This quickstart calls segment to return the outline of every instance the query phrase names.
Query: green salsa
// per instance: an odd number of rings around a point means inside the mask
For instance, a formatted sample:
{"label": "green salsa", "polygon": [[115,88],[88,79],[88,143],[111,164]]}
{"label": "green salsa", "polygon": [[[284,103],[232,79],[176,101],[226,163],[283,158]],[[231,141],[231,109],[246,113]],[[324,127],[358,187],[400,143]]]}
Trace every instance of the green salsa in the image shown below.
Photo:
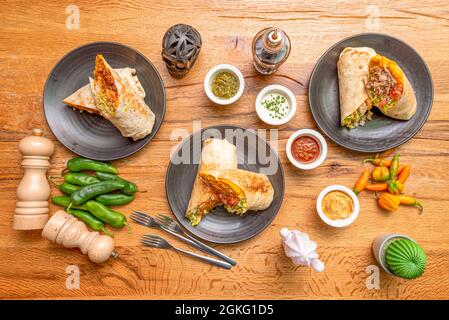
{"label": "green salsa", "polygon": [[227,99],[231,98],[237,94],[239,87],[239,83],[237,78],[232,73],[224,71],[219,73],[213,78],[211,86],[211,90],[215,96],[223,99]]}

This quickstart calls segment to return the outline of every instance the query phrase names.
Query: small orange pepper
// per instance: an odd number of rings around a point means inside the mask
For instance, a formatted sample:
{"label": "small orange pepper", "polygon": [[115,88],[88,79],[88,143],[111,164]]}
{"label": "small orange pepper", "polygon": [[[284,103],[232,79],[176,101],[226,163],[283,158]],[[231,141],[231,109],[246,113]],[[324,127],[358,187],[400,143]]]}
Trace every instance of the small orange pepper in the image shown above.
{"label": "small orange pepper", "polygon": [[368,183],[366,186],[366,190],[373,191],[386,191],[388,188],[388,184],[386,183]]}
{"label": "small orange pepper", "polygon": [[398,173],[399,172],[397,180],[401,182],[401,183],[405,183],[408,178],[410,174],[411,168],[409,165],[405,165],[403,169],[403,170],[398,169]]}
{"label": "small orange pepper", "polygon": [[400,204],[404,205],[413,206],[417,207],[420,211],[419,213],[420,215],[423,211],[423,207],[422,205],[415,197],[406,195],[394,195],[390,193],[386,192],[385,191],[378,199],[378,203],[380,207],[388,211],[394,211],[398,209]]}
{"label": "small orange pepper", "polygon": [[356,195],[365,189],[366,186],[368,182],[370,174],[369,170],[365,168],[360,177],[356,183],[353,190]]}
{"label": "small orange pepper", "polygon": [[394,211],[398,209],[401,201],[400,201],[399,197],[390,193],[386,192],[385,191],[378,199],[378,203],[380,207],[388,211]]}

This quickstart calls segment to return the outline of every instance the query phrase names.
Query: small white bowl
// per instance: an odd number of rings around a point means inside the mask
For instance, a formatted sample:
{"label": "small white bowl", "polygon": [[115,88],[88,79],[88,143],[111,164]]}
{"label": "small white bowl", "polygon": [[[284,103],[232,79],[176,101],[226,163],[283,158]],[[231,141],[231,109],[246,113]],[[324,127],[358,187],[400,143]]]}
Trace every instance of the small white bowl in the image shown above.
{"label": "small white bowl", "polygon": [[[303,170],[310,170],[315,168],[322,164],[326,158],[327,154],[327,144],[323,136],[318,132],[314,130],[310,129],[300,129],[292,134],[289,138],[286,145],[286,150],[287,156],[290,162],[296,167]],[[314,161],[309,163],[303,163],[296,160],[293,156],[291,150],[292,144],[299,136],[310,136],[315,138],[319,142],[320,146],[320,154],[318,158]]]}
{"label": "small white bowl", "polygon": [[[209,99],[213,102],[220,105],[228,105],[233,103],[237,101],[241,96],[243,92],[244,88],[244,79],[242,74],[238,68],[229,64],[219,64],[210,69],[206,75],[204,82],[204,89]],[[234,75],[237,79],[239,83],[239,88],[237,92],[232,98],[226,99],[220,98],[214,95],[211,89],[211,85],[214,78],[219,72],[228,72]]]}
{"label": "small white bowl", "polygon": [[[292,119],[296,112],[297,107],[296,99],[293,93],[287,88],[283,86],[279,85],[269,85],[261,90],[257,96],[255,105],[256,107],[256,111],[260,119],[264,122],[270,125],[282,125],[288,122]],[[289,112],[284,118],[280,119],[274,119],[270,117],[264,112],[264,108],[262,104],[263,98],[268,95],[275,93],[285,96],[290,106]]]}
{"label": "small white bowl", "polygon": [[[316,209],[321,219],[327,224],[333,227],[341,228],[349,225],[353,223],[357,218],[359,214],[360,208],[360,204],[358,199],[354,192],[350,189],[344,186],[340,185],[330,185],[321,191],[317,199],[316,204]],[[327,217],[322,210],[322,202],[324,197],[331,191],[339,191],[343,192],[349,196],[350,196],[352,200],[354,205],[354,209],[352,213],[349,217],[345,219],[341,219],[333,220]]]}

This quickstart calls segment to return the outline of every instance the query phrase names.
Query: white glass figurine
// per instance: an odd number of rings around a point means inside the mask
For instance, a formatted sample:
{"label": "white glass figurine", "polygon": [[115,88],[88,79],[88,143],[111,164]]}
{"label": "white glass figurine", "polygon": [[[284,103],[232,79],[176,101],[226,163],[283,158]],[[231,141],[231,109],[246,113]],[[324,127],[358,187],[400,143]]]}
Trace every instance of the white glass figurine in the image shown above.
{"label": "white glass figurine", "polygon": [[317,272],[322,272],[325,267],[323,262],[319,260],[319,256],[316,252],[317,244],[309,238],[308,234],[295,230],[290,231],[286,228],[281,228],[280,233],[282,238],[282,242],[286,256],[291,258],[293,263],[297,265],[310,266]]}

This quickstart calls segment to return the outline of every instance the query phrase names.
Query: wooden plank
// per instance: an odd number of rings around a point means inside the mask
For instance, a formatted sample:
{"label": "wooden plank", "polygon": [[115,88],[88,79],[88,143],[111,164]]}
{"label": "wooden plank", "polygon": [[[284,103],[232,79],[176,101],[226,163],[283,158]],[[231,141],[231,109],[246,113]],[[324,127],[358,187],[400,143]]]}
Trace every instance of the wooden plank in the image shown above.
{"label": "wooden plank", "polygon": [[[447,1],[408,0],[397,3],[390,1],[329,1],[322,3],[311,1],[284,1],[268,2],[259,0],[239,1],[197,1],[194,6],[181,0],[120,2],[116,1],[77,1],[81,14],[80,30],[67,30],[65,25],[67,1],[43,2],[10,2],[2,0],[0,4],[0,142],[0,187],[3,218],[0,223],[0,298],[122,298],[155,299],[181,298],[276,299],[449,299],[449,279],[440,276],[449,269],[448,197],[449,116],[446,109],[449,99],[449,47],[446,36],[449,26],[449,6]],[[42,93],[46,78],[54,64],[67,52],[83,44],[100,40],[118,41],[136,48],[151,60],[162,75],[167,92],[167,112],[162,127],[154,140],[140,152],[116,163],[122,174],[150,192],[139,194],[133,203],[122,208],[127,215],[134,208],[155,212],[169,212],[165,194],[165,172],[172,150],[177,143],[172,136],[175,129],[193,130],[193,120],[200,120],[203,127],[218,124],[231,124],[252,128],[269,128],[259,121],[253,109],[257,92],[267,84],[279,83],[291,88],[298,101],[298,112],[293,120],[280,128],[278,140],[272,142],[277,149],[286,174],[286,194],[281,210],[274,221],[261,235],[240,244],[216,246],[239,262],[238,266],[230,271],[221,270],[171,252],[162,252],[139,247],[139,238],[146,230],[133,224],[133,232],[120,231],[115,235],[120,257],[101,266],[94,265],[77,251],[60,248],[41,239],[39,232],[16,232],[11,229],[16,187],[22,176],[17,143],[35,127],[42,127],[45,135],[55,141],[56,149],[49,175],[58,175],[72,154],[57,141],[46,124],[42,108]],[[376,30],[405,40],[422,55],[431,70],[435,89],[435,101],[428,121],[416,137],[399,149],[404,162],[412,164],[413,170],[407,186],[407,193],[415,193],[424,201],[425,211],[420,217],[413,208],[402,208],[396,213],[387,213],[379,209],[372,194],[361,193],[362,212],[355,224],[344,230],[330,229],[320,221],[315,211],[315,197],[324,186],[337,182],[351,187],[359,175],[365,155],[348,151],[330,142],[328,158],[323,166],[311,172],[300,172],[290,165],[285,154],[285,144],[290,134],[299,128],[317,128],[307,106],[308,79],[316,61],[329,46],[348,35]],[[368,290],[365,284],[368,266],[375,264],[370,247],[378,233],[401,232],[414,237],[426,250],[429,260],[425,275],[420,279],[408,281],[390,277],[382,272],[380,290]],[[170,77],[160,57],[161,40],[166,28],[181,21],[193,25],[202,33],[204,46],[194,69],[183,80]],[[273,77],[258,77],[251,64],[251,40],[258,29],[279,24],[291,37],[293,50],[286,64]],[[243,71],[246,83],[245,93],[238,103],[229,107],[218,107],[211,104],[203,92],[202,82],[208,69],[221,62],[233,63]],[[294,267],[283,254],[278,232],[282,227],[295,228],[307,232],[319,245],[318,251],[326,265],[326,272],[319,274],[305,268]],[[77,265],[81,272],[81,289],[69,290],[65,287],[67,265]],[[379,29],[371,28],[369,15],[379,13]],[[51,206],[52,213],[58,208]]]}

